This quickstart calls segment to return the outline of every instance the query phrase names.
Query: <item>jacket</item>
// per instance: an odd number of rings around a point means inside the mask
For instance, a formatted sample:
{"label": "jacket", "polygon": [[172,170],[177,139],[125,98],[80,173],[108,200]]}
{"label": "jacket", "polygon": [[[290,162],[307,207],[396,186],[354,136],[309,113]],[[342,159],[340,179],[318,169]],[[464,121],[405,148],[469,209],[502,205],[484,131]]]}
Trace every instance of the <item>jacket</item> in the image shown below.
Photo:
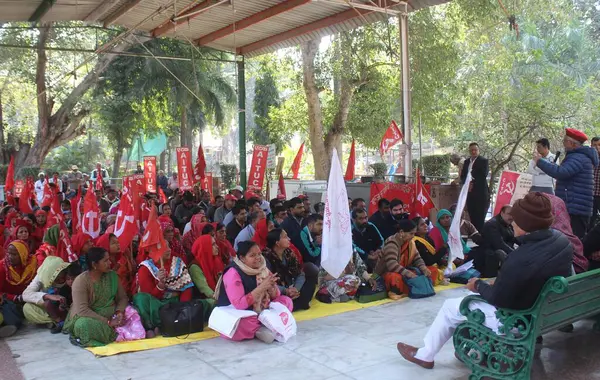
{"label": "jacket", "polygon": [[296,237],[291,239],[292,243],[296,246],[302,255],[303,261],[306,263],[310,262],[314,264],[319,268],[321,261],[321,247],[317,245],[313,238],[308,226],[305,226]]}
{"label": "jacket", "polygon": [[299,237],[301,231],[303,227],[303,220],[296,218],[291,214],[286,217],[281,224],[281,229],[285,230],[292,242],[296,241]]}
{"label": "jacket", "polygon": [[373,224],[378,229],[382,236],[383,240],[385,240],[397,232],[397,227],[396,229],[397,222],[393,218],[389,212],[386,216],[380,213],[382,212],[377,211],[369,218],[369,222]]}
{"label": "jacket", "polygon": [[547,229],[536,231],[521,237],[521,246],[508,256],[501,269],[494,285],[490,285],[480,280],[476,284],[477,290],[488,303],[498,308],[507,308],[521,310],[530,308],[535,302],[547,280],[555,276],[568,277],[571,273],[573,250],[568,238],[559,231]]}
{"label": "jacket", "polygon": [[500,215],[497,215],[485,223],[482,233],[481,247],[486,250],[493,250],[491,251],[502,250],[507,254],[514,251],[514,246],[517,242],[514,236],[514,231],[511,225],[506,224]]}
{"label": "jacket", "polygon": [[384,240],[377,227],[369,221],[364,227],[362,231],[353,223],[352,232],[352,237],[354,250],[359,254],[362,260],[366,262],[368,259],[368,254],[377,250],[382,249]]}
{"label": "jacket", "polygon": [[[471,169],[472,181],[473,187],[469,194],[469,197],[474,197],[485,200],[489,199],[489,189],[487,179],[489,172],[489,164],[488,159],[481,156],[478,156],[475,160]],[[467,158],[464,163],[461,172],[461,183],[464,184],[466,180],[472,158]]]}
{"label": "jacket", "polygon": [[560,165],[556,165],[548,161],[540,159],[537,164],[540,169],[551,177],[557,180],[556,185],[555,194],[565,202],[569,215],[591,216],[593,208],[594,174],[594,170],[598,165],[599,160],[597,151],[590,147],[583,146],[567,152],[563,161]]}

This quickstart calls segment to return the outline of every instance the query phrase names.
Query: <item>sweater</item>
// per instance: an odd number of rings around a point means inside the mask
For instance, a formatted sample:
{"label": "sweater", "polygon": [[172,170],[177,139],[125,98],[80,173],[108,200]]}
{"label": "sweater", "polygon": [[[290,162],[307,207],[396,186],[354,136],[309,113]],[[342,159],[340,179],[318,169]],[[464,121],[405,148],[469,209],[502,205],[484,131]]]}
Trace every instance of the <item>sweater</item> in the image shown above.
{"label": "sweater", "polygon": [[352,230],[352,237],[354,250],[359,253],[363,261],[367,261],[369,253],[381,249],[383,246],[384,239],[376,226],[372,223],[368,222],[361,230],[354,223]]}
{"label": "sweater", "polygon": [[494,284],[490,285],[480,280],[476,284],[477,290],[488,303],[498,308],[506,308],[521,310],[530,308],[535,302],[548,279],[555,276],[561,276],[568,277],[571,273],[573,250],[569,241],[565,235],[556,230],[541,230],[526,235],[520,238],[522,244],[508,256]]}
{"label": "sweater", "polygon": [[[393,235],[385,241],[383,252],[383,257],[379,260],[375,269],[375,273],[382,277],[386,273],[396,273],[404,276],[408,273],[408,269],[400,264],[401,258],[401,249],[404,242],[399,237],[398,233]],[[414,253],[413,261],[407,265],[410,267],[415,267],[423,270],[426,266],[424,261],[421,257],[415,245],[414,241],[409,242],[409,250]]]}
{"label": "sweater", "polygon": [[546,160],[540,159],[537,164],[540,169],[551,177],[557,179],[555,194],[565,202],[569,215],[586,216],[591,216],[593,209],[594,177],[594,169],[598,166],[599,160],[597,151],[590,147],[583,146],[572,150],[568,151],[562,163],[559,165],[554,164]]}

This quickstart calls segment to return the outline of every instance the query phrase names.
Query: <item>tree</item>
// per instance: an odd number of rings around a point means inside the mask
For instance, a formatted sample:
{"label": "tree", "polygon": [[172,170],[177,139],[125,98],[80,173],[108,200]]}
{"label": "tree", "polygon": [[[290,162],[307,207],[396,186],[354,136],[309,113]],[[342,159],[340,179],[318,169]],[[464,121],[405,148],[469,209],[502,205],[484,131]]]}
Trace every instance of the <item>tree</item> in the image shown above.
{"label": "tree", "polygon": [[260,75],[256,78],[254,104],[254,108],[255,127],[249,131],[249,139],[256,144],[264,145],[275,144],[277,152],[281,152],[284,147],[293,135],[293,131],[288,130],[280,131],[280,133],[275,132],[270,126],[270,120],[269,113],[280,106],[280,102],[279,91],[277,87],[274,72],[274,68],[270,67],[264,62],[261,64]]}

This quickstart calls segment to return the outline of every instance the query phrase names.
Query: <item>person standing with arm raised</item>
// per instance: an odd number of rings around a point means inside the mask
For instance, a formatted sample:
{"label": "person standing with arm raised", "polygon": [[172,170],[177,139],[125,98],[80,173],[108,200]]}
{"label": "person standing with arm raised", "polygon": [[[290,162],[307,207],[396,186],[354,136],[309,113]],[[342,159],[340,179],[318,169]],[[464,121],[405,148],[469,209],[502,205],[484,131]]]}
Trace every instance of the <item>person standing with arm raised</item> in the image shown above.
{"label": "person standing with arm raised", "polygon": [[465,184],[469,170],[472,176],[472,180],[469,186],[469,191],[466,203],[471,222],[476,227],[478,231],[481,231],[485,222],[485,218],[489,207],[490,197],[487,179],[489,172],[489,166],[488,159],[480,156],[480,149],[478,143],[472,142],[469,146],[470,157],[464,162],[461,174],[461,183]]}

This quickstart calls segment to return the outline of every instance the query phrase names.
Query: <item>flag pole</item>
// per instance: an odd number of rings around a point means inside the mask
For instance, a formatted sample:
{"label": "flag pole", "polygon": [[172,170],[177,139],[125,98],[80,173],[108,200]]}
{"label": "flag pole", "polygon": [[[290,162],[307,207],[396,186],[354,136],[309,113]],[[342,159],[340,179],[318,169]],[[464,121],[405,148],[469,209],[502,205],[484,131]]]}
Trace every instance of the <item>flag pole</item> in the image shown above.
{"label": "flag pole", "polygon": [[422,162],[423,153],[422,152],[422,130],[421,117],[421,113],[419,113],[419,160],[419,166],[421,170],[421,175],[426,176]]}

